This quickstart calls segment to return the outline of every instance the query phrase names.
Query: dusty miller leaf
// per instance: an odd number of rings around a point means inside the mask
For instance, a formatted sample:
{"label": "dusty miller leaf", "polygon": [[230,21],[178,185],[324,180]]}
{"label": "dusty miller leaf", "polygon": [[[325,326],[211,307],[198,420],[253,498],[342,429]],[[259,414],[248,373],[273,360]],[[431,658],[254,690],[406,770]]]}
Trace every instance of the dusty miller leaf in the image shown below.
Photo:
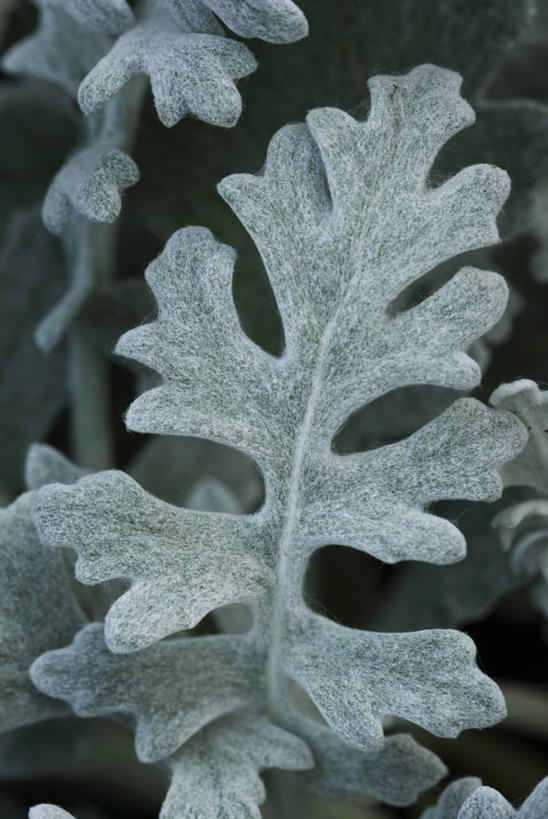
{"label": "dusty miller leaf", "polygon": [[[421,66],[404,77],[377,76],[369,82],[372,102],[369,118],[361,123],[336,108],[313,111],[304,126],[288,126],[273,138],[262,174],[229,177],[218,188],[256,241],[270,277],[284,325],[286,347],[279,359],[267,354],[242,333],[230,292],[234,253],[201,227],[178,231],[146,274],[159,306],[158,321],[125,334],[116,350],[160,372],[163,385],[138,397],[127,414],[128,427],[138,431],[204,437],[244,451],[258,462],[265,476],[266,502],[255,515],[214,514],[172,507],[149,495],[124,473],[108,472],[82,479],[75,487],[50,486],[41,490],[34,515],[45,543],[77,549],[76,577],[89,584],[120,576],[131,580],[131,589],[113,605],[106,619],[106,646],[101,625],[84,628],[71,647],[44,655],[33,664],[32,678],[41,690],[69,701],[82,715],[128,710],[137,717],[136,745],[142,760],[169,755],[213,720],[238,708],[267,709],[282,727],[299,735],[299,721],[286,697],[288,678],[300,684],[341,741],[367,755],[383,751],[383,717],[397,714],[445,737],[501,719],[505,709],[498,688],[476,668],[474,643],[463,633],[436,630],[387,635],[346,628],[309,610],[302,597],[302,577],[311,554],[324,543],[338,543],[366,551],[387,563],[411,558],[443,564],[463,557],[464,539],[452,524],[424,511],[428,504],[439,498],[494,499],[501,493],[500,466],[522,448],[526,432],[512,415],[488,409],[473,399],[462,399],[406,440],[368,452],[342,456],[332,452],[332,438],[350,413],[397,386],[428,383],[469,390],[479,379],[479,366],[463,351],[502,315],[507,289],[497,275],[468,267],[417,307],[392,315],[390,305],[410,283],[450,256],[497,241],[495,218],[509,191],[506,173],[487,165],[470,166],[435,189],[427,184],[427,175],[442,144],[474,119],[471,109],[459,96],[459,76],[433,66]],[[160,639],[192,626],[215,607],[232,602],[246,603],[254,613],[254,627],[245,635]],[[163,668],[174,670],[168,684]]]}
{"label": "dusty miller leaf", "polygon": [[227,126],[234,125],[241,111],[241,99],[234,82],[255,70],[256,62],[245,45],[215,33],[196,33],[191,28],[177,27],[170,12],[160,2],[150,3],[148,9],[134,27],[120,37],[108,54],[96,65],[81,84],[78,94],[78,100],[83,111],[89,115],[115,96],[131,77],[138,73],[149,74],[158,115],[165,125],[173,126],[185,115],[191,113],[212,124]]}
{"label": "dusty miller leaf", "polygon": [[494,391],[490,399],[491,405],[513,413],[523,421],[529,433],[527,445],[521,453],[504,467],[503,478],[506,486],[510,486],[522,484],[548,493],[548,391],[541,391],[533,381],[522,379],[508,384],[503,384]]}
{"label": "dusty miller leaf", "polygon": [[548,810],[548,778],[542,780],[524,802],[520,808],[514,809],[510,803],[499,793],[493,789],[482,785],[480,780],[472,777],[454,781],[446,788],[436,806],[429,808],[421,814],[421,819],[544,819]]}
{"label": "dusty miller leaf", "polygon": [[[71,4],[46,0],[34,0],[40,11],[39,25],[36,32],[10,47],[3,57],[3,66],[8,73],[30,75],[58,84],[74,97],[82,79],[108,49],[112,41],[111,35],[98,31],[83,31],[81,21],[70,13]],[[79,8],[84,3],[77,3]]]}
{"label": "dusty miller leaf", "polygon": [[43,206],[43,221],[50,231],[60,234],[66,229],[72,209],[94,222],[113,222],[121,211],[121,192],[138,181],[139,173],[135,163],[122,148],[125,142],[125,129],[124,125],[125,111],[124,100],[118,100],[106,108],[104,113],[88,119],[87,143],[68,158],[50,185]]}
{"label": "dusty miller leaf", "polygon": [[[545,495],[548,491],[548,392],[540,390],[534,382],[524,379],[508,384],[504,384],[497,388],[490,398],[491,404],[511,412],[521,419],[527,428],[529,436],[525,449],[504,467],[503,476],[506,485],[522,485],[541,492]],[[511,552],[509,558],[516,577],[526,577],[534,580],[531,590],[532,599],[544,614],[548,617],[548,499],[542,497],[535,499],[529,499],[508,507],[497,515],[493,521],[493,525],[499,534],[504,548]]]}
{"label": "dusty miller leaf", "polygon": [[[264,0],[259,4],[251,0],[202,0],[204,6],[210,9],[233,31],[241,36],[249,38],[258,37],[270,42],[281,43],[293,42],[307,36],[308,26],[305,16],[292,0]],[[200,0],[166,0],[176,19],[186,21],[190,10],[195,11],[195,7],[200,6]]]}
{"label": "dusty miller leaf", "polygon": [[29,819],[76,819],[73,815],[62,809],[54,805],[48,804],[41,804],[31,808],[29,812]]}
{"label": "dusty miller leaf", "polygon": [[43,5],[52,8],[56,8],[67,11],[84,27],[96,31],[103,31],[109,34],[118,34],[131,25],[134,18],[131,10],[126,0],[72,0],[68,6],[65,0],[43,0]]}
{"label": "dusty miller leaf", "polygon": [[85,621],[79,606],[73,596],[62,553],[52,555],[48,548],[41,544],[30,516],[32,493],[26,493],[6,509],[0,510],[0,559],[2,566],[0,603],[2,672],[0,678],[1,707],[0,718],[0,730],[4,731],[51,717],[64,714],[66,710],[60,702],[46,697],[34,688],[28,675],[28,667],[35,657],[45,650],[65,644]]}
{"label": "dusty miller leaf", "polygon": [[173,777],[171,786],[159,819],[179,819],[183,816],[208,817],[225,816],[229,819],[239,819],[244,816],[260,819],[261,813],[257,806],[265,800],[265,788],[259,776],[261,770],[268,767],[296,770],[312,766],[313,761],[308,749],[302,740],[274,725],[264,715],[255,713],[245,714],[236,713],[212,724],[189,741],[169,762]]}

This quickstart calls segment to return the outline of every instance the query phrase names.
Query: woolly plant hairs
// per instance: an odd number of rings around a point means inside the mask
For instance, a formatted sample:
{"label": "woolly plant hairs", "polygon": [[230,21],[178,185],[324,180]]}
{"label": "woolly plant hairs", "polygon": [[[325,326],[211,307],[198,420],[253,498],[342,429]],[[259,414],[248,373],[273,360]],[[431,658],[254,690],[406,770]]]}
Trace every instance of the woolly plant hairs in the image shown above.
{"label": "woolly plant hairs", "polygon": [[[363,550],[384,561],[419,560],[447,564],[464,556],[465,542],[455,526],[425,511],[436,498],[494,499],[501,493],[500,467],[523,447],[526,431],[515,417],[464,398],[405,440],[367,452],[341,456],[332,451],[332,438],[350,413],[392,389],[416,382],[471,389],[481,373],[465,350],[501,316],[508,289],[498,275],[467,267],[422,303],[397,314],[390,306],[403,289],[448,257],[497,241],[495,218],[509,191],[506,173],[486,164],[468,167],[438,187],[429,187],[426,177],[439,150],[452,135],[473,122],[473,112],[459,94],[460,76],[427,64],[401,77],[378,76],[370,80],[371,110],[365,123],[333,108],[310,112],[306,125],[287,126],[273,137],[262,173],[225,178],[218,189],[252,235],[268,271],[284,324],[285,350],[278,359],[266,353],[243,334],[231,297],[232,249],[218,243],[207,229],[192,227],[177,232],[145,274],[158,302],[158,320],[124,334],[116,350],[158,371],[163,384],[139,397],[128,410],[127,425],[135,431],[209,438],[244,451],[258,463],[264,475],[267,499],[257,514],[234,515],[175,508],[151,496],[120,471],[97,473],[69,487],[54,485],[40,489],[33,511],[43,542],[77,549],[76,577],[87,584],[123,576],[132,587],[115,602],[103,624],[85,626],[67,648],[47,653],[32,664],[31,677],[41,692],[68,701],[81,716],[128,711],[136,720],[136,749],[142,761],[168,760],[175,778],[161,817],[193,816],[198,792],[203,817],[214,817],[219,804],[229,805],[233,816],[245,817],[263,797],[255,772],[266,765],[316,769],[307,777],[311,786],[332,798],[362,792],[402,805],[420,790],[418,771],[435,764],[409,737],[384,737],[383,719],[394,714],[437,734],[455,737],[463,728],[489,726],[505,715],[498,687],[476,668],[473,641],[457,631],[430,630],[397,634],[351,630],[312,612],[303,601],[302,582],[310,555],[324,543],[337,543]],[[238,601],[250,606],[255,621],[247,634],[163,638],[194,626],[215,607]],[[302,688],[319,713],[316,719],[293,706],[287,691],[290,679]],[[394,758],[411,760],[408,779]],[[228,769],[221,760],[249,760]]]}
{"label": "woolly plant hairs", "polygon": [[422,813],[421,819],[544,819],[548,814],[548,776],[540,782],[519,808],[515,808],[497,791],[492,788],[482,785],[481,780],[474,777],[468,777],[452,782],[443,792],[437,804]]}

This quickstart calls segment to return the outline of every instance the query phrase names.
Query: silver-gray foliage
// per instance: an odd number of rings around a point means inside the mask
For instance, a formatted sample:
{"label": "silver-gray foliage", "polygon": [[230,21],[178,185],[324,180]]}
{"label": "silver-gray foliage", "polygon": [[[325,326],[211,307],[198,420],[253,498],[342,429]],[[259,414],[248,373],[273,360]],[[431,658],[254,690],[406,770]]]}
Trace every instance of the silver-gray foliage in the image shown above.
{"label": "silver-gray foliage", "polygon": [[[242,515],[176,508],[148,494],[129,477],[115,470],[86,477],[73,486],[51,485],[39,491],[33,515],[45,544],[77,550],[76,577],[86,584],[122,577],[132,584],[110,609],[105,622],[85,626],[69,647],[44,654],[31,667],[32,680],[43,693],[68,701],[79,715],[131,713],[136,721],[136,748],[142,760],[168,759],[176,775],[161,816],[192,816],[175,761],[184,754],[184,776],[204,782],[200,759],[214,771],[226,742],[251,765],[239,771],[237,795],[233,778],[215,777],[217,791],[199,815],[214,817],[219,800],[238,818],[262,797],[254,770],[278,762],[280,747],[290,768],[308,768],[313,758],[319,778],[306,773],[312,787],[336,797],[365,792],[398,805],[408,802],[443,773],[439,762],[407,736],[384,737],[384,718],[398,715],[442,736],[455,736],[464,728],[490,725],[505,716],[499,688],[476,668],[474,643],[462,632],[437,630],[386,634],[349,629],[312,612],[303,601],[302,584],[309,558],[324,543],[339,543],[363,550],[388,563],[412,559],[444,564],[463,557],[465,541],[454,525],[426,511],[435,499],[494,500],[503,489],[498,470],[525,444],[525,429],[513,416],[463,398],[406,440],[368,452],[342,456],[332,450],[333,437],[350,413],[396,387],[419,382],[469,390],[480,380],[479,366],[464,351],[500,318],[508,290],[498,275],[468,267],[423,302],[396,315],[390,306],[405,287],[451,256],[498,241],[495,219],[510,189],[506,173],[488,165],[470,166],[437,187],[428,185],[428,173],[443,143],[473,120],[473,111],[459,95],[459,76],[427,64],[402,77],[378,76],[369,81],[372,110],[364,123],[334,108],[311,111],[306,124],[284,127],[272,140],[262,173],[227,177],[218,189],[251,234],[263,258],[283,320],[286,347],[279,359],[264,352],[243,333],[232,301],[231,282],[235,253],[202,227],[178,230],[146,274],[159,306],[158,320],[123,335],[116,350],[158,371],[163,383],[137,398],[126,416],[132,430],[207,438],[240,449],[255,459],[264,474],[266,499],[257,513]],[[248,633],[195,637],[183,633],[215,608],[235,601],[249,606],[254,622]],[[287,690],[291,680],[318,711],[293,707]]]}
{"label": "silver-gray foliage", "polygon": [[528,431],[528,442],[523,451],[503,468],[503,480],[507,486],[524,486],[536,491],[536,495],[506,508],[495,517],[493,525],[500,535],[503,548],[510,553],[509,559],[516,576],[531,580],[531,597],[538,607],[548,619],[548,391],[541,391],[535,382],[525,379],[521,379],[512,383],[501,385],[492,395],[490,401],[495,406],[513,413],[522,420]]}
{"label": "silver-gray foliage", "polygon": [[44,202],[43,217],[47,228],[64,236],[71,280],[64,298],[39,326],[36,338],[44,350],[53,348],[81,310],[92,291],[102,286],[101,270],[109,266],[93,247],[109,242],[87,222],[113,223],[121,211],[123,190],[139,181],[139,170],[129,155],[144,89],[141,74],[149,77],[158,114],[164,124],[171,126],[190,113],[212,124],[228,127],[234,125],[241,111],[241,100],[235,82],[255,70],[256,61],[246,45],[225,35],[215,13],[238,33],[278,42],[290,42],[307,35],[307,24],[303,14],[291,0],[270,0],[258,4],[250,0],[142,0],[133,12],[125,0],[96,0],[90,1],[34,0],[40,11],[40,21],[36,32],[10,48],[3,59],[3,67],[11,73],[28,75],[55,83],[77,99],[87,118],[80,142],[53,180]]}
{"label": "silver-gray foliage", "polygon": [[423,812],[421,819],[544,819],[548,814],[548,777],[542,780],[519,808],[514,808],[498,791],[483,785],[479,779],[472,777],[468,777],[453,782],[446,788],[437,804]]}

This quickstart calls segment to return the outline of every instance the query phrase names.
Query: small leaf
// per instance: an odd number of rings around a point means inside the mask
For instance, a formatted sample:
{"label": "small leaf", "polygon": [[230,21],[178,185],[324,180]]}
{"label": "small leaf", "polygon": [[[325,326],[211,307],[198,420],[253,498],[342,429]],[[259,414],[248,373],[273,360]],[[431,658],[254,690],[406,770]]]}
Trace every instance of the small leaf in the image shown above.
{"label": "small leaf", "polygon": [[[267,41],[277,43],[290,43],[305,37],[308,33],[308,25],[304,15],[292,0],[263,0],[259,5],[253,0],[203,0],[204,5],[210,9],[233,31],[241,36],[248,38],[258,37]],[[193,6],[195,2],[190,3],[186,0],[167,0],[176,19],[187,20],[188,6]]]}
{"label": "small leaf", "polygon": [[480,780],[471,777],[465,779],[457,780],[447,787],[436,806],[429,808],[422,814],[421,819],[544,819],[548,810],[548,778],[544,778],[525,801],[520,808],[514,809],[510,803],[499,793],[490,787],[482,786]]}
{"label": "small leaf", "polygon": [[134,74],[144,73],[150,76],[157,112],[162,122],[170,128],[184,116],[191,113],[209,123],[228,127],[235,123],[241,111],[241,100],[233,81],[255,71],[256,63],[251,54],[243,44],[214,34],[177,30],[170,12],[157,4],[131,29],[120,37],[110,51],[92,70],[80,85],[78,100],[83,111],[89,114],[114,97]]}

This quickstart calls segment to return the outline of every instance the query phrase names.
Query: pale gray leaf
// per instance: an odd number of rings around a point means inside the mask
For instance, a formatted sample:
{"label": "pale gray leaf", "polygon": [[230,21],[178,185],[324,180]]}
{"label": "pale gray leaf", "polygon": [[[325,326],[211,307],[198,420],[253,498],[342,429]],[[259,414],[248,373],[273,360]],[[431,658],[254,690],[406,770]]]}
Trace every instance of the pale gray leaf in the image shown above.
{"label": "pale gray leaf", "polygon": [[[113,604],[106,618],[106,637],[110,648],[115,651],[134,651],[172,633],[195,626],[207,613],[218,606],[255,596],[257,589],[272,582],[272,558],[266,546],[259,548],[261,523],[243,515],[213,514],[174,507],[149,495],[123,472],[103,472],[81,480],[74,489],[56,483],[43,488],[35,506],[34,513],[44,542],[52,546],[73,548],[80,554],[75,567],[76,578],[87,584],[121,577],[132,580],[131,588]],[[58,509],[63,509],[63,527],[59,527]],[[143,608],[147,610],[147,617],[142,616]]]}
{"label": "pale gray leaf", "polygon": [[[260,670],[252,643],[242,636],[220,636],[200,638],[180,638],[159,642],[139,652],[126,655],[114,654],[105,646],[103,624],[95,623],[87,626],[78,633],[70,646],[43,654],[31,667],[31,678],[40,691],[70,702],[75,712],[81,716],[104,716],[119,711],[136,716],[136,747],[139,759],[149,762],[164,759],[172,754],[191,737],[218,717],[243,707],[255,705],[259,697],[259,678]],[[166,687],[166,674],[170,683]]]}
{"label": "pale gray leaf", "polygon": [[436,806],[429,808],[422,814],[421,819],[545,819],[548,809],[548,777],[542,780],[521,806],[515,809],[498,791],[486,786],[482,786],[480,780],[471,777],[457,780],[447,787]]}
{"label": "pale gray leaf", "polygon": [[388,736],[380,753],[372,755],[349,746],[327,727],[309,720],[301,719],[298,724],[298,734],[306,741],[312,752],[315,766],[303,775],[310,788],[323,800],[340,800],[357,796],[373,798],[392,805],[407,805],[415,801],[420,793],[436,784],[446,773],[446,767],[433,753],[422,747],[409,735],[401,734]]}
{"label": "pale gray leaf", "polygon": [[[300,39],[308,35],[308,26],[305,16],[292,0],[262,0],[261,4],[253,0],[202,0],[203,4],[213,12],[232,30],[241,36],[249,38],[258,37],[267,41],[277,43],[289,43]],[[194,4],[196,0],[166,0],[177,19],[187,20],[188,8]]]}
{"label": "pale gray leaf", "polygon": [[525,424],[529,434],[528,444],[519,455],[504,467],[503,474],[505,485],[510,486],[520,484],[548,492],[548,391],[541,391],[535,382],[525,379],[499,386],[490,397],[490,403],[494,406],[513,413]]}
{"label": "pale gray leaf", "polygon": [[60,234],[66,228],[71,206],[91,221],[100,222],[113,222],[118,216],[121,209],[121,192],[127,187],[136,183],[139,178],[138,170],[133,160],[124,152],[118,149],[105,150],[103,144],[94,143],[80,150],[68,160],[55,177],[49,189],[44,202],[43,211],[44,222],[50,231]]}
{"label": "pale gray leaf", "polygon": [[428,808],[422,814],[421,819],[457,819],[460,809],[467,798],[476,790],[482,786],[481,780],[475,777],[466,777],[453,782],[445,788],[438,802],[435,806]]}
{"label": "pale gray leaf", "polygon": [[118,34],[131,25],[134,18],[131,10],[126,0],[73,0],[67,5],[66,0],[42,0],[42,5],[63,10],[68,13],[83,26],[94,31],[103,31],[113,35]]}
{"label": "pale gray leaf", "polygon": [[83,33],[81,22],[68,11],[66,3],[47,0],[37,0],[40,10],[40,20],[36,32],[11,46],[3,57],[3,68],[10,73],[29,75],[50,81],[63,87],[71,96],[75,96],[79,85],[83,78],[108,49],[112,41],[110,35],[97,31]]}
{"label": "pale gray leaf", "polygon": [[29,819],[75,819],[74,816],[63,809],[54,805],[44,803],[33,807],[29,811]]}
{"label": "pale gray leaf", "polygon": [[65,484],[71,484],[75,482],[86,474],[86,470],[78,467],[59,451],[48,445],[32,445],[28,452],[25,465],[25,481],[29,490],[34,490],[53,482]]}
{"label": "pale gray leaf", "polygon": [[[369,753],[384,750],[383,719],[397,714],[445,737],[464,729],[488,725],[505,715],[499,688],[476,668],[474,643],[458,632],[424,631],[407,634],[383,634],[346,628],[310,612],[302,597],[303,578],[311,554],[327,542],[347,543],[389,561],[417,559],[444,564],[464,555],[464,539],[453,525],[426,511],[438,498],[495,499],[501,491],[500,467],[519,452],[527,439],[523,425],[509,413],[488,409],[472,399],[462,399],[405,441],[344,457],[333,452],[332,439],[351,413],[397,387],[424,383],[469,390],[479,381],[479,368],[465,351],[502,316],[508,290],[496,274],[467,267],[421,303],[401,312],[391,309],[403,290],[437,265],[458,254],[497,242],[496,216],[509,192],[506,173],[485,164],[466,168],[436,188],[427,184],[431,167],[442,145],[474,118],[459,94],[460,80],[454,73],[426,64],[401,77],[379,76],[370,80],[371,112],[363,123],[336,109],[314,110],[303,125],[285,127],[272,140],[262,174],[230,176],[218,188],[249,231],[261,253],[284,323],[285,349],[278,359],[255,345],[242,330],[232,297],[233,251],[200,227],[178,230],[146,275],[158,303],[158,320],[124,334],[116,350],[159,372],[162,385],[137,398],[127,414],[127,425],[136,431],[201,437],[242,450],[256,460],[264,475],[266,501],[255,514],[237,515],[174,508],[153,497],[122,473],[99,473],[69,488],[55,485],[42,489],[34,513],[45,543],[77,548],[77,576],[90,584],[114,577],[130,578],[133,587],[112,606],[106,624],[107,652],[99,625],[83,630],[71,648],[43,655],[33,666],[33,680],[43,691],[69,701],[81,713],[131,712],[138,720],[137,746],[143,759],[168,755],[215,718],[251,703],[266,709],[285,730],[300,734],[287,700],[288,681],[298,681],[342,741]],[[246,603],[253,613],[253,627],[245,635],[162,640],[227,602]],[[186,672],[192,670],[202,704],[192,701],[192,716],[181,704]],[[216,640],[221,640],[237,681],[223,683]]]}
{"label": "pale gray leaf", "polygon": [[260,819],[261,815],[258,805],[265,800],[265,788],[259,776],[261,769],[272,767],[294,770],[306,769],[313,764],[309,749],[302,740],[272,724],[265,715],[258,713],[238,712],[213,723],[186,744],[169,762],[173,778],[159,819],[203,819],[220,816],[230,819]]}
{"label": "pale gray leaf", "polygon": [[92,70],[81,84],[78,94],[79,103],[84,113],[91,113],[113,98],[135,74],[144,73],[149,76],[158,116],[165,125],[173,126],[184,116],[191,113],[209,123],[227,127],[235,124],[241,110],[241,100],[234,81],[254,71],[256,67],[255,59],[243,44],[214,34],[200,33],[178,29],[169,11],[156,4],[135,25],[120,37],[110,51]]}
{"label": "pale gray leaf", "polygon": [[30,516],[32,493],[26,493],[8,508],[0,510],[0,560],[2,569],[0,573],[0,604],[2,672],[0,679],[1,706],[0,727],[3,731],[65,713],[66,709],[62,704],[39,693],[32,684],[28,674],[28,668],[32,661],[44,651],[65,644],[84,622],[83,614],[72,593],[62,554],[53,552],[40,542]]}

